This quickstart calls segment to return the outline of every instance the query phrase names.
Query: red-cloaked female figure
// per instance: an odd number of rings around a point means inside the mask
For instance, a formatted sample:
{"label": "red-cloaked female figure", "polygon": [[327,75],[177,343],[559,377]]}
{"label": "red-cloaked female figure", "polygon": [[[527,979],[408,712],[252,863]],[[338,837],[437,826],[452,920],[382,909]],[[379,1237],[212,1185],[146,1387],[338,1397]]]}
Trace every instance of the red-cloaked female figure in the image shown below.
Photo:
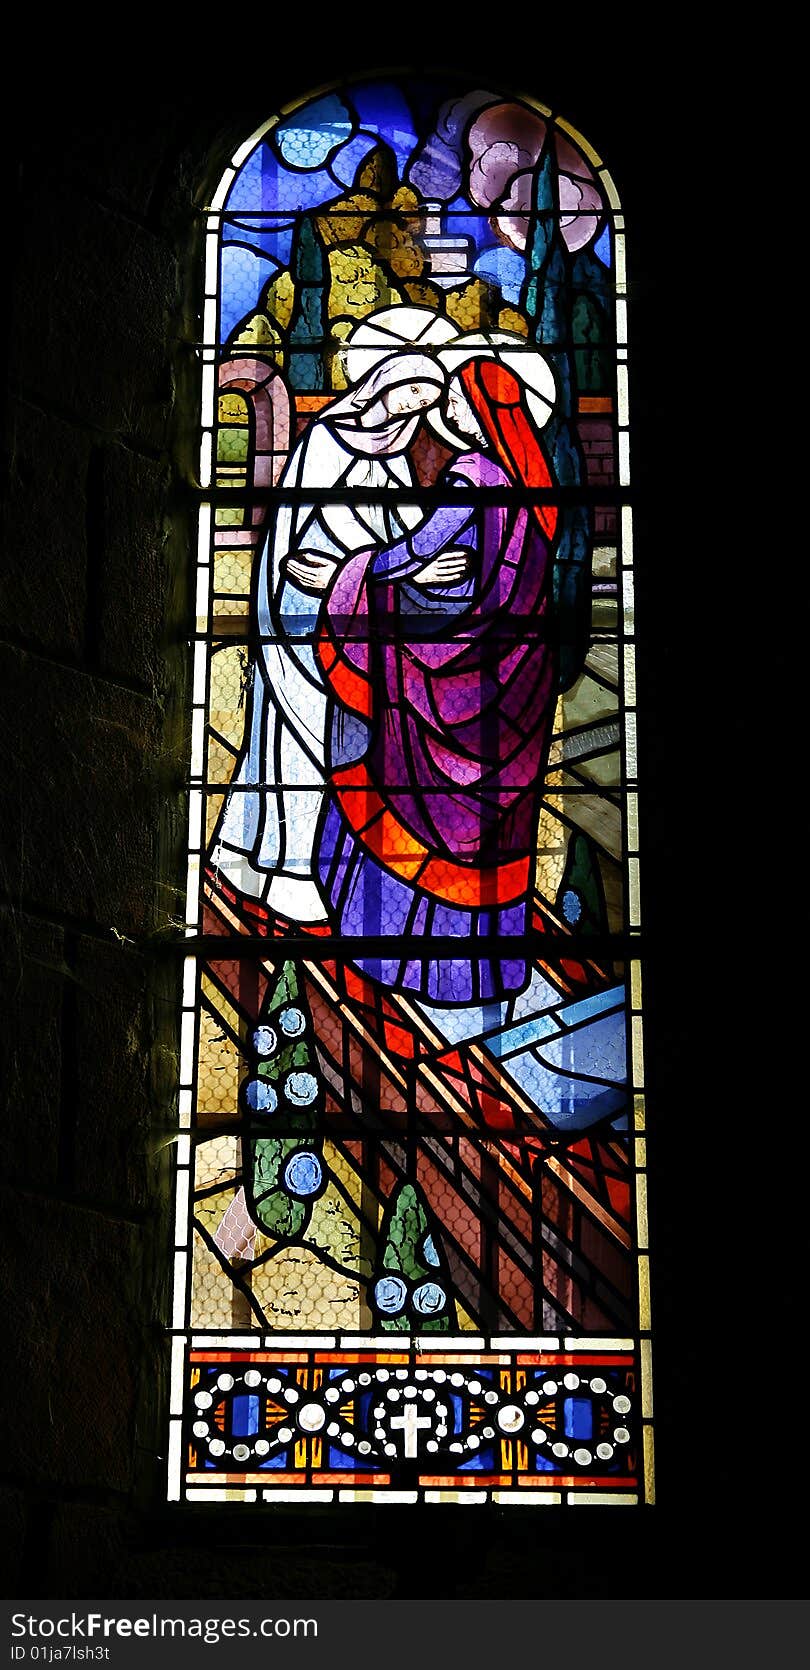
{"label": "red-cloaked female figure", "polygon": [[[318,869],[336,931],[348,940],[361,935],[385,936],[391,949],[351,959],[368,978],[431,1003],[461,1005],[497,1000],[524,988],[530,974],[522,945],[509,946],[530,922],[538,817],[555,707],[557,661],[551,616],[551,582],[557,508],[548,498],[531,503],[513,489],[551,489],[551,471],[519,378],[491,357],[469,359],[450,382],[445,408],[447,425],[464,436],[468,449],[452,460],[444,476],[449,500],[408,537],[386,548],[358,553],[341,567],[326,598],[317,653],[334,701],[328,788],[318,842]],[[431,942],[451,936],[459,939],[459,955],[433,954]]]}

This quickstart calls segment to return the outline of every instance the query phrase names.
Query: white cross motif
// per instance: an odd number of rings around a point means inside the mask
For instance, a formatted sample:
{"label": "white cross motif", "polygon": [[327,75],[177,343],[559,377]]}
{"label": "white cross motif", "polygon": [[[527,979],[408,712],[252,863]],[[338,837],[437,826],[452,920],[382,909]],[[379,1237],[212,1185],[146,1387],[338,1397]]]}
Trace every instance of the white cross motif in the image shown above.
{"label": "white cross motif", "polygon": [[391,1419],[390,1424],[392,1429],[403,1429],[405,1438],[404,1454],[406,1458],[417,1458],[418,1431],[421,1428],[429,1428],[433,1425],[430,1416],[418,1416],[416,1404],[410,1403],[404,1409],[402,1414]]}

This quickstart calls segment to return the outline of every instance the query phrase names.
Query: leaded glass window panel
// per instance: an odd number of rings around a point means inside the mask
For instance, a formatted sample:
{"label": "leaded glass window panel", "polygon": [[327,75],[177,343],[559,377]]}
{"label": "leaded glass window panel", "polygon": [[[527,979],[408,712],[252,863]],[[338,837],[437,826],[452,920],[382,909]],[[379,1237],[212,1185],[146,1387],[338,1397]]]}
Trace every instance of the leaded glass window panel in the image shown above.
{"label": "leaded glass window panel", "polygon": [[207,209],[188,878],[177,1187],[169,1498],[190,1501],[636,1503],[653,1496],[641,998],[634,634],[624,228],[617,191],[599,155],[559,114],[501,88],[416,76],[358,81],[316,93],[272,119],[238,149]]}

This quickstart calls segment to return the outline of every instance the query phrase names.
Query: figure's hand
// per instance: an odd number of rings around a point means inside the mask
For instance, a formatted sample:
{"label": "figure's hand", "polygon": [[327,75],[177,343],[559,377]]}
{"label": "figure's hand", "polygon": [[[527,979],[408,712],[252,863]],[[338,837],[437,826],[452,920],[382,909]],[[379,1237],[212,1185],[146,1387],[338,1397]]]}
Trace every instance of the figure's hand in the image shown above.
{"label": "figure's hand", "polygon": [[416,573],[414,578],[421,586],[430,587],[457,584],[468,577],[470,566],[470,552],[460,549],[452,549],[433,559]]}
{"label": "figure's hand", "polygon": [[318,594],[326,592],[337,571],[338,563],[318,553],[312,552],[304,552],[293,557],[289,557],[286,562],[286,573],[290,580],[301,590]]}

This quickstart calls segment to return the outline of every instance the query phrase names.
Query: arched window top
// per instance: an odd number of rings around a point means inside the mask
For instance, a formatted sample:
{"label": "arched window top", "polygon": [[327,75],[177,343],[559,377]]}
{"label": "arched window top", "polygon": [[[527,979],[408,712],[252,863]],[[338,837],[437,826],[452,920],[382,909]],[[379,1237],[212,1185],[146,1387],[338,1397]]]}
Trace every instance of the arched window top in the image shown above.
{"label": "arched window top", "polygon": [[[381,137],[387,141],[422,198],[446,200],[448,187],[455,198],[463,177],[463,153],[466,142],[474,159],[494,144],[513,147],[522,154],[498,159],[510,177],[527,171],[537,160],[550,127],[553,133],[561,171],[577,181],[598,181],[612,210],[621,208],[612,178],[595,147],[566,118],[535,98],[484,83],[475,87],[460,77],[404,73],[342,81],[301,97],[270,118],[238,146],[212,195],[210,208],[295,211],[315,205],[319,185],[310,185],[311,197],[297,195],[287,173],[317,174],[328,192],[331,182],[344,189],[353,183],[357,169]],[[428,131],[419,119],[426,107],[437,118]],[[480,207],[489,191],[486,185],[475,194]],[[273,167],[261,146],[268,146],[277,163]],[[255,200],[248,201],[251,181]],[[574,206],[568,186],[568,207]],[[266,167],[267,178],[258,185]]]}
{"label": "arched window top", "polygon": [[498,87],[415,73],[343,81],[285,107],[240,145],[207,206],[186,981],[184,999],[170,1495],[193,1499],[454,1501],[474,1487],[483,1502],[640,1502],[652,1493],[640,1004],[635,679],[623,219],[613,181],[596,150],[553,109]]}
{"label": "arched window top", "polygon": [[[330,311],[342,322],[375,310],[387,288],[391,301],[421,301],[469,326],[486,322],[522,332],[548,335],[553,323],[537,321],[538,295],[529,292],[532,269],[542,265],[555,241],[583,267],[596,263],[590,286],[599,289],[599,267],[624,297],[624,256],[619,197],[607,167],[587,139],[546,105],[493,88],[431,77],[360,80],[321,90],[270,118],[237,149],[212,196],[210,208],[224,217],[209,222],[207,293],[213,295],[221,258],[220,311],[216,323],[207,309],[206,341],[235,339],[278,348],[292,304],[293,257],[317,265],[321,243],[329,253],[326,274],[310,274],[313,284],[325,276],[334,292]],[[314,246],[292,251],[296,217],[319,214],[320,224]],[[264,288],[267,306],[246,318]],[[625,341],[622,308],[616,321],[618,340]],[[378,258],[357,265],[357,248]]]}

